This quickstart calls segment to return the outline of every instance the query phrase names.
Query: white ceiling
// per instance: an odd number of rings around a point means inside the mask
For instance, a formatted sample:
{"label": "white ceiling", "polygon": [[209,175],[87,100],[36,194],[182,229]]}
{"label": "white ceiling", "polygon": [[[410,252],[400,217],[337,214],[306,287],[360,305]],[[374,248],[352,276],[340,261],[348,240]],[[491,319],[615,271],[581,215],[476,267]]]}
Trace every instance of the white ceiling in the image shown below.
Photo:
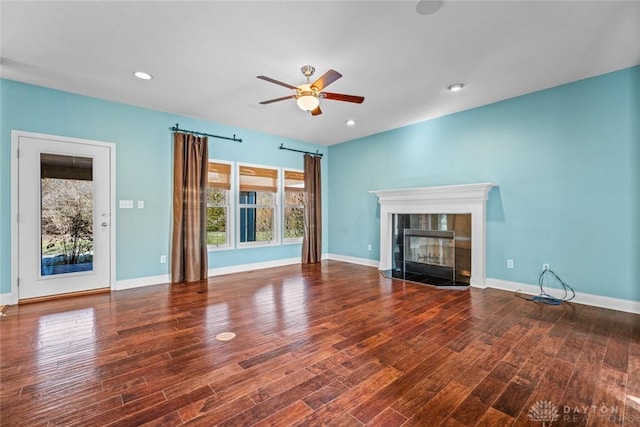
{"label": "white ceiling", "polygon": [[[445,0],[444,6],[432,16],[415,13],[417,1],[136,1],[100,1],[44,2],[2,0],[0,4],[1,26],[1,77],[16,80],[319,144],[330,145],[596,75],[640,64],[640,1],[473,1]],[[292,94],[292,90],[255,78],[261,74],[296,86],[305,82],[299,68],[306,63],[316,67],[316,78],[332,67],[344,75],[325,90],[366,97],[362,105],[322,99],[323,114],[313,117],[301,111],[292,99],[260,107],[259,102]],[[139,69],[155,76],[151,81],[136,80],[131,73]],[[462,92],[450,93],[445,87],[458,81],[466,84]],[[353,129],[343,125],[350,117],[358,121]]]}

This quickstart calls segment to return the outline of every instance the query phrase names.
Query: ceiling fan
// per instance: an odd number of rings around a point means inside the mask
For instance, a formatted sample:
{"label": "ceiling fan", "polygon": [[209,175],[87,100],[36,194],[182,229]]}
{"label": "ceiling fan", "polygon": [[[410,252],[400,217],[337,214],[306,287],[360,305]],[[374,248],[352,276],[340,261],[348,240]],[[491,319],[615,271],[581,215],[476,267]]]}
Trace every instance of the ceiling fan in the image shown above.
{"label": "ceiling fan", "polygon": [[259,102],[264,105],[289,99],[296,99],[296,103],[302,110],[310,112],[314,116],[322,114],[319,104],[321,99],[325,99],[357,103],[362,103],[365,97],[327,92],[322,92],[323,89],[338,79],[343,76],[338,72],[331,69],[311,84],[310,77],[315,73],[315,67],[308,65],[301,67],[301,71],[306,78],[306,83],[298,86],[294,86],[265,76],[257,76],[257,78],[295,90],[295,94],[283,97]]}

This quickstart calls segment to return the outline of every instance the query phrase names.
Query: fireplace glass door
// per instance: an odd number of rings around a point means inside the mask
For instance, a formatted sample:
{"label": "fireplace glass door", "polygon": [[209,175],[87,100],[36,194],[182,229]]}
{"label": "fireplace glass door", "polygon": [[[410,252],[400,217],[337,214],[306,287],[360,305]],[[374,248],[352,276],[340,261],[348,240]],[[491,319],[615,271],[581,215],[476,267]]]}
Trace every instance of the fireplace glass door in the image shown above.
{"label": "fireplace glass door", "polygon": [[468,286],[470,282],[471,268],[471,214],[393,214],[392,253],[392,269],[385,272],[386,276],[427,284],[439,286]]}
{"label": "fireplace glass door", "polygon": [[[451,231],[404,229],[404,263],[403,267],[404,277],[410,281],[413,276],[426,275],[432,277],[438,284],[455,283],[455,233]],[[444,279],[444,283],[440,281]]]}

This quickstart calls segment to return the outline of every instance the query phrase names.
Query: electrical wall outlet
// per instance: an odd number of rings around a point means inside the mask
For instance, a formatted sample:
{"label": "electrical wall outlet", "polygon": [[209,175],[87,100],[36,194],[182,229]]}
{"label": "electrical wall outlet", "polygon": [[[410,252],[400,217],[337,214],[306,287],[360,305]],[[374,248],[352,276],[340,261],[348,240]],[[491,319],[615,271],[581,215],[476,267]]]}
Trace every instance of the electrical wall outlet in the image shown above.
{"label": "electrical wall outlet", "polygon": [[514,267],[514,260],[512,259],[507,259],[507,268],[509,269],[513,269]]}
{"label": "electrical wall outlet", "polygon": [[543,263],[542,266],[543,271],[551,269],[550,268],[550,264],[546,263]]}
{"label": "electrical wall outlet", "polygon": [[372,249],[372,245],[370,244],[368,244],[368,251],[371,251]]}
{"label": "electrical wall outlet", "polygon": [[162,264],[166,263],[166,257],[165,255],[161,255],[160,258],[160,263],[164,263]]}

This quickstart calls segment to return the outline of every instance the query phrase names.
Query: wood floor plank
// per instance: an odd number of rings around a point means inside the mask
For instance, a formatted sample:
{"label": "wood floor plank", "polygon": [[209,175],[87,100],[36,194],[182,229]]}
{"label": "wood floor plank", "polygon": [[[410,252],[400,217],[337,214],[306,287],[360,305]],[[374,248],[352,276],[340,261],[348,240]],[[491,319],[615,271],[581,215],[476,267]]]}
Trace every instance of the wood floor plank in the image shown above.
{"label": "wood floor plank", "polygon": [[302,400],[306,405],[314,410],[330,402],[339,396],[349,388],[336,379],[318,390],[306,396]]}
{"label": "wood floor plank", "polygon": [[241,425],[252,425],[260,421],[301,399],[322,388],[333,380],[332,375],[321,375],[323,374],[312,377],[308,380],[296,385],[289,389],[269,399],[259,403],[252,407],[219,424],[222,427],[229,427]]}
{"label": "wood floor plank", "polygon": [[298,385],[317,376],[306,369],[300,369],[276,381],[270,383],[249,394],[249,396],[254,402],[258,403],[263,402]]}
{"label": "wood floor plank", "polygon": [[621,339],[614,336],[610,336],[607,346],[607,350],[605,354],[604,362],[605,366],[615,369],[621,372],[626,372],[628,368],[629,346],[629,341],[625,339]]}
{"label": "wood floor plank", "polygon": [[614,425],[621,425],[625,417],[625,392],[627,381],[627,374],[619,371],[619,370],[604,366],[601,372],[593,401],[598,409],[590,414],[587,426],[598,426],[606,423],[610,423]]}
{"label": "wood floor plank", "polygon": [[140,423],[140,427],[166,427],[179,426],[183,425],[183,421],[177,412],[174,411],[157,418],[145,423],[141,424]]}
{"label": "wood floor plank", "polygon": [[62,415],[54,417],[49,419],[49,425],[54,426],[63,426],[89,418],[92,414],[105,412],[113,409],[122,407],[124,404],[120,396],[115,396],[104,401],[93,403],[84,404],[81,408],[76,408],[75,410],[71,410]]}
{"label": "wood floor plank", "polygon": [[403,416],[397,412],[390,408],[387,408],[371,420],[367,425],[368,426],[394,427],[398,427],[406,424],[407,419]]}
{"label": "wood floor plank", "polygon": [[313,410],[302,401],[297,401],[290,405],[254,424],[254,427],[273,427],[288,426],[294,424],[305,416],[313,412]]}
{"label": "wood floor plank", "polygon": [[508,415],[498,410],[493,408],[489,408],[478,422],[475,427],[494,427],[498,426],[505,427],[509,427],[515,423],[514,419]]}
{"label": "wood floor plank", "polygon": [[544,375],[530,396],[528,402],[524,405],[524,409],[520,414],[516,422],[524,426],[529,421],[528,414],[529,409],[538,402],[549,402],[557,408],[559,408],[559,415],[565,411],[561,404],[563,394],[566,388],[574,368],[574,364],[558,359],[549,362],[549,364]]}
{"label": "wood floor plank", "polygon": [[573,372],[563,396],[563,404],[572,407],[580,406],[580,402],[592,401],[600,374],[606,349],[606,347],[596,344],[589,344],[587,343],[574,367]]}
{"label": "wood floor plank", "polygon": [[[294,425],[301,426],[308,426],[321,425],[325,423],[330,424],[349,412],[353,408],[365,402],[372,394],[396,380],[401,374],[401,372],[391,367],[385,367],[366,377],[360,377],[359,381],[335,399],[317,409]],[[362,424],[349,414],[345,419],[351,424],[355,422]]]}
{"label": "wood floor plank", "polygon": [[201,400],[214,394],[213,390],[208,386],[204,386],[172,399],[166,399],[154,405],[149,405],[136,413],[121,417],[116,421],[110,424],[115,426],[130,425],[135,425],[150,422],[162,418],[193,402]]}
{"label": "wood floor plank", "polygon": [[444,421],[455,409],[469,392],[470,388],[455,381],[451,381],[431,398],[428,402],[425,403],[413,413],[406,423],[407,426],[414,426],[437,425]]}
{"label": "wood floor plank", "polygon": [[177,410],[182,420],[189,425],[199,425],[210,426],[215,425],[249,409],[256,405],[248,396],[243,396],[237,399],[222,403],[218,399],[217,394],[204,399],[185,405]]}
{"label": "wood floor plank", "polygon": [[478,396],[473,394],[468,394],[464,400],[451,412],[450,417],[455,420],[461,425],[475,425],[482,417],[486,413],[490,406],[482,402]]}
{"label": "wood floor plank", "polygon": [[502,393],[494,403],[492,407],[504,413],[515,420],[524,408],[525,410],[525,405],[529,398],[533,390],[530,388],[516,382],[510,382]]}
{"label": "wood floor plank", "polygon": [[387,386],[377,392],[369,399],[361,405],[357,406],[350,412],[355,418],[364,423],[368,422],[397,400],[399,396],[402,396],[411,390],[421,381],[428,376],[434,366],[444,362],[450,354],[450,350],[442,347],[439,351],[427,357],[420,363]]}
{"label": "wood floor plank", "polygon": [[[385,278],[374,268],[334,261],[310,265],[295,265],[215,277],[202,282],[158,285],[9,307],[0,319],[0,426],[245,426],[380,426],[439,425],[448,427],[530,425],[529,410],[544,400],[555,406],[561,416],[553,425],[600,425],[593,411],[619,410],[615,425],[640,426],[640,315],[575,304],[548,306],[523,300],[510,293],[493,289],[447,290]],[[219,341],[215,336],[228,331],[237,334],[232,341]]]}

